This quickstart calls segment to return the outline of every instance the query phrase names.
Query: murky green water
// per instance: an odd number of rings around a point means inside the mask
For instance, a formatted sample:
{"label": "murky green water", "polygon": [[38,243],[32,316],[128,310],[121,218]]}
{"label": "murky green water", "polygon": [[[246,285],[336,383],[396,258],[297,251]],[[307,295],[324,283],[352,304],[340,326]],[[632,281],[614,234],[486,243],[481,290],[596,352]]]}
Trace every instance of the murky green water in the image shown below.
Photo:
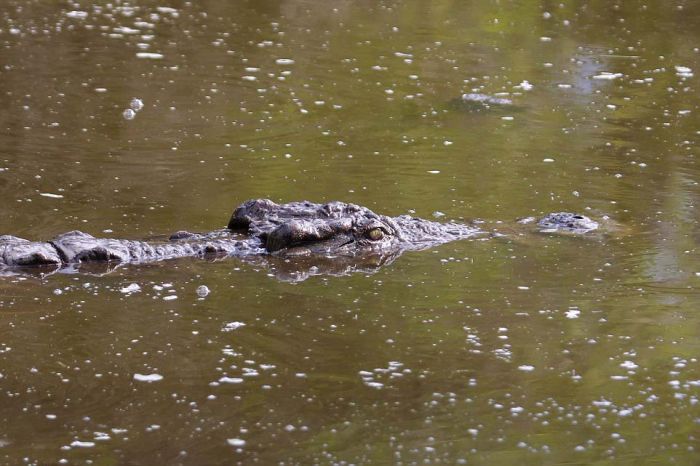
{"label": "murky green water", "polygon": [[[515,218],[568,209],[606,220],[606,233],[583,238],[534,235],[451,243],[429,251],[409,253],[372,274],[320,275],[297,282],[281,281],[262,263],[186,260],[119,268],[111,273],[0,278],[0,461],[4,464],[499,464],[698,464],[700,431],[700,258],[698,254],[698,169],[700,6],[695,2],[397,1],[393,2],[253,1],[131,1],[56,2],[5,0],[0,6],[0,232],[42,240],[72,229],[113,237],[142,238],[183,229],[206,231],[224,226],[233,207],[250,198],[354,202],[384,213],[458,220],[485,219],[484,228],[510,232]],[[514,106],[476,110],[454,100],[468,91],[511,98]],[[131,120],[123,116],[133,97],[145,103]],[[203,300],[194,291],[202,284],[212,290]],[[142,291],[130,294],[119,291],[134,282]]]}

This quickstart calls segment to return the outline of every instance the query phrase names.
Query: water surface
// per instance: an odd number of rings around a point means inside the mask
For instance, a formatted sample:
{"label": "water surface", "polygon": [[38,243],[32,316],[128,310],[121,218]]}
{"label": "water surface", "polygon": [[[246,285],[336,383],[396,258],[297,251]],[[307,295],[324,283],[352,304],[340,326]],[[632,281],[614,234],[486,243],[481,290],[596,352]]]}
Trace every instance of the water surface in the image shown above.
{"label": "water surface", "polygon": [[[179,260],[77,274],[2,277],[0,287],[0,459],[6,464],[591,464],[697,464],[700,421],[698,202],[698,88],[700,9],[692,2],[392,1],[388,2],[252,1],[95,2],[8,0],[0,4],[0,232],[43,240],[70,229],[119,238],[145,238],[184,229],[203,231],[224,227],[233,208],[248,198],[356,202],[385,214],[463,221],[482,220],[483,229],[502,231],[507,237],[450,243],[428,251],[409,253],[373,272],[282,281],[264,262]],[[604,232],[582,238],[517,233],[515,219],[560,210],[578,211],[602,221]],[[457,100],[465,92],[512,99],[513,106],[476,108]],[[124,115],[134,97],[143,101],[143,109]],[[205,299],[196,294],[200,284],[212,290]],[[136,283],[140,292],[121,292]]]}

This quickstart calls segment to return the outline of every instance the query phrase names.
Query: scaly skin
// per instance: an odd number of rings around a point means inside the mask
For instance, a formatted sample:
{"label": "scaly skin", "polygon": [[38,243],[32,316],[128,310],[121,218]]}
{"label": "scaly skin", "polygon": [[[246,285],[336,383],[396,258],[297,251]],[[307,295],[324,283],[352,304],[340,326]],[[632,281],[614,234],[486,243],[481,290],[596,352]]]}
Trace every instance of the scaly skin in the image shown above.
{"label": "scaly skin", "polygon": [[[34,242],[11,236],[0,236],[0,268],[48,266],[58,268],[88,262],[140,263],[184,257],[210,257],[231,256],[244,257],[270,255],[285,258],[315,257],[344,264],[342,270],[352,268],[352,263],[386,264],[406,250],[420,250],[451,241],[480,236],[486,233],[473,226],[456,223],[440,223],[407,216],[390,217],[379,215],[364,207],[336,201],[320,205],[306,201],[278,204],[266,199],[246,201],[234,211],[227,228],[204,234],[177,232],[166,241],[144,241],[96,238],[79,230],[60,235],[48,242]],[[580,234],[596,229],[598,224],[584,216],[567,213],[554,213],[544,217],[538,224],[543,231],[564,231]]]}

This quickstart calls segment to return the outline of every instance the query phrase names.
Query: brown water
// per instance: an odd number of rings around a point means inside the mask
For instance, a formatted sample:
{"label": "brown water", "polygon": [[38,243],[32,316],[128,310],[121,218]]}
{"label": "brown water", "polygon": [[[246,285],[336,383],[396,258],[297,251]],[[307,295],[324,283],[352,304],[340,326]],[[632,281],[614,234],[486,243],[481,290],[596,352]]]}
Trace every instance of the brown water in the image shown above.
{"label": "brown water", "polygon": [[[312,277],[302,282],[280,281],[262,264],[184,260],[120,268],[108,274],[0,278],[0,461],[4,464],[501,464],[700,464],[700,258],[698,254],[698,169],[700,8],[697,2],[393,1],[384,2],[266,1],[72,1],[4,0],[0,6],[0,232],[40,240],[73,229],[114,237],[142,238],[183,229],[206,231],[224,226],[232,209],[247,198],[355,202],[391,216],[404,213],[455,220],[480,218],[507,232],[514,218],[561,210],[580,211],[606,223],[606,233],[583,238],[538,235],[451,243],[429,251],[409,253],[375,273]],[[512,98],[515,106],[477,111],[454,100],[467,91]],[[145,105],[128,120],[123,115],[133,97]],[[212,290],[203,300],[194,291],[202,284]],[[135,282],[142,291],[128,294],[119,290]]]}

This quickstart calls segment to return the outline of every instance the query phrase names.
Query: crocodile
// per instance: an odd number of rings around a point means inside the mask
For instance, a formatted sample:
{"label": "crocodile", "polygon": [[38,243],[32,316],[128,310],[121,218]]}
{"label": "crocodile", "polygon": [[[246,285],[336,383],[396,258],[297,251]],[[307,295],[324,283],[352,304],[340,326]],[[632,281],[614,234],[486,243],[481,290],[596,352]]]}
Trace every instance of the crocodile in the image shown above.
{"label": "crocodile", "polygon": [[[180,231],[163,240],[138,240],[97,238],[80,230],[62,234],[49,241],[32,241],[8,235],[0,236],[0,269],[12,271],[33,268],[56,270],[73,270],[82,264],[101,262],[114,264],[141,263],[184,257],[218,258],[231,256],[245,258],[254,263],[260,258],[264,257],[280,264],[293,262],[311,264],[309,270],[341,275],[350,271],[374,269],[391,262],[405,251],[426,249],[450,241],[484,236],[489,233],[473,225],[453,222],[441,223],[403,215],[392,217],[377,214],[365,207],[337,201],[320,204],[306,201],[278,204],[268,199],[253,199],[245,202],[235,209],[226,228],[202,234]],[[586,216],[564,212],[550,214],[540,219],[537,224],[542,231],[581,234],[597,229],[599,224]]]}

